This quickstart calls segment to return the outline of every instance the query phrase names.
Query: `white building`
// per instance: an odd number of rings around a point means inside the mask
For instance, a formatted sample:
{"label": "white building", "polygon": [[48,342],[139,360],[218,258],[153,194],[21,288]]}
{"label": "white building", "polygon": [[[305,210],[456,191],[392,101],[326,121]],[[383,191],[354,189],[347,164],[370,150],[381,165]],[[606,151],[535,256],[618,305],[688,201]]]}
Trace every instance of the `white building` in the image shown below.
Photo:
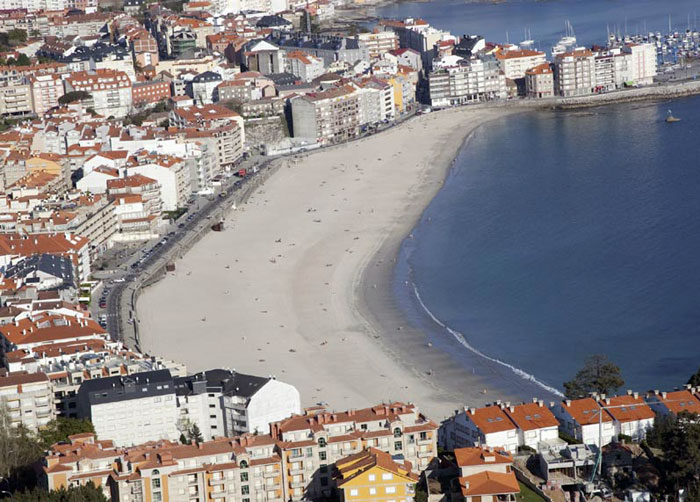
{"label": "white building", "polygon": [[649,85],[653,83],[653,80],[657,73],[657,59],[656,48],[653,44],[647,43],[642,44],[629,44],[624,47],[623,53],[629,56],[630,60],[629,64],[630,80],[639,85]]}
{"label": "white building", "polygon": [[594,90],[596,83],[595,56],[589,49],[577,49],[576,50],[555,55],[554,66],[555,90],[558,95],[568,97],[591,94]]}
{"label": "white building", "polygon": [[545,53],[533,50],[524,49],[522,50],[509,50],[501,52],[495,55],[500,67],[506,78],[513,80],[524,78],[526,71],[537,66],[546,63],[546,58]]}
{"label": "white building", "polygon": [[192,192],[191,177],[191,169],[182,158],[166,155],[152,154],[138,151],[133,162],[128,163],[126,168],[128,175],[139,174],[155,180],[159,183],[161,194],[161,207],[163,211],[172,211],[184,207]]}
{"label": "white building", "polygon": [[505,406],[503,409],[506,414],[516,426],[518,430],[518,446],[526,446],[537,451],[559,442],[559,422],[549,409],[542,401],[535,401],[531,403],[526,403],[514,406]]}
{"label": "white building", "polygon": [[451,450],[456,448],[472,446],[479,446],[504,449],[512,453],[516,453],[519,444],[518,429],[499,405],[495,404],[481,408],[465,408],[443,424],[441,436],[445,448]]}
{"label": "white building", "polygon": [[12,373],[0,377],[0,404],[5,407],[9,424],[3,424],[3,426],[9,425],[15,427],[21,425],[32,431],[36,431],[55,418],[53,389],[46,373],[35,373],[31,374],[22,372],[23,373]]}
{"label": "white building", "polygon": [[431,104],[436,107],[456,106],[480,101],[507,98],[506,78],[495,60],[484,60],[477,58],[466,59],[456,56],[448,56],[434,63],[434,71],[429,74],[429,89]]}
{"label": "white building", "polygon": [[132,105],[132,83],[128,76],[125,72],[109,69],[99,69],[92,71],[81,71],[72,73],[65,81],[66,92],[79,91],[84,91],[92,95],[92,106],[97,113],[106,117],[112,116],[118,118],[125,117],[130,112]]}
{"label": "white building", "polygon": [[79,416],[90,420],[94,426],[98,437],[109,438],[118,446],[128,446],[161,439],[178,440],[180,433],[177,428],[178,415],[173,378],[168,370],[157,370],[125,376],[111,377],[85,381],[78,390],[78,410]]}
{"label": "white building", "polygon": [[[615,436],[615,427],[613,419],[607,410],[602,409],[592,397],[575,400],[565,400],[554,405],[551,410],[560,422],[560,430],[566,434],[587,445],[605,446],[611,442]],[[602,445],[599,442],[602,437]]]}
{"label": "white building", "polygon": [[217,369],[182,378],[177,379],[177,399],[182,422],[196,423],[206,439],[221,436],[234,436],[246,433],[265,433],[269,431],[269,424],[300,413],[301,409],[299,393],[295,387],[275,379],[242,374],[222,369]]}
{"label": "white building", "polygon": [[644,439],[648,430],[653,426],[655,414],[652,410],[638,394],[628,391],[627,395],[603,398],[599,402],[608,412],[614,419],[615,430],[616,436],[623,435],[631,437],[636,441],[640,441]]}

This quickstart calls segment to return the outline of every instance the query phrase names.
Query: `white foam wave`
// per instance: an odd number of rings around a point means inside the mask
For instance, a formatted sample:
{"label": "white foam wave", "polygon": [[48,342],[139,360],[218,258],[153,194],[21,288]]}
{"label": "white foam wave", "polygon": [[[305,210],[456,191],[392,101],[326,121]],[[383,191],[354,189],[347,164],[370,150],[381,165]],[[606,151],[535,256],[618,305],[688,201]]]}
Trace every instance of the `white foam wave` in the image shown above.
{"label": "white foam wave", "polygon": [[519,377],[523,379],[531,382],[545,390],[560,397],[564,397],[564,394],[554,387],[550,386],[539,380],[534,376],[510,364],[493,357],[487,355],[470,345],[466,340],[463,334],[451,328],[438,319],[428,308],[422,300],[415,284],[411,284],[416,298],[423,309],[430,318],[438,325],[447,331],[462,345],[467,349],[477,355],[487,360],[505,367],[510,370]]}

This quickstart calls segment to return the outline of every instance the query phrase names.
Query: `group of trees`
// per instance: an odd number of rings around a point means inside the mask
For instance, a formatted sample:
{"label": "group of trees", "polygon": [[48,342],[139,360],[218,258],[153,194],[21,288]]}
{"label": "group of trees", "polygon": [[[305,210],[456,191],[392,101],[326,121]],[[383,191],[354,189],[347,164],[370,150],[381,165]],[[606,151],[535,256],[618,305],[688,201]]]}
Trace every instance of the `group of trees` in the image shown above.
{"label": "group of trees", "polygon": [[58,101],[62,105],[81,101],[88,100],[92,97],[91,94],[85,91],[72,91],[66,93],[59,98]]}
{"label": "group of trees", "polygon": [[680,490],[684,490],[686,502],[700,502],[700,423],[697,415],[691,415],[686,412],[676,415],[657,416],[653,428],[648,432],[646,440],[648,445],[661,451],[655,458],[655,464],[659,472],[659,489],[662,494],[668,495],[674,500],[678,495]]}
{"label": "group of trees", "polygon": [[[88,420],[72,419],[60,417],[48,423],[46,428],[36,433],[23,427],[10,427],[0,426],[0,479],[4,480],[0,489],[12,491],[23,490],[33,487],[36,483],[36,466],[43,456],[46,450],[53,444],[67,440],[70,435],[86,432],[94,432],[93,426]],[[9,424],[9,418],[6,409],[0,407],[0,424]]]}
{"label": "group of trees", "polygon": [[97,488],[91,480],[83,486],[77,487],[71,487],[67,489],[54,490],[49,492],[39,488],[13,494],[11,498],[11,502],[108,502],[108,500],[99,488]]}

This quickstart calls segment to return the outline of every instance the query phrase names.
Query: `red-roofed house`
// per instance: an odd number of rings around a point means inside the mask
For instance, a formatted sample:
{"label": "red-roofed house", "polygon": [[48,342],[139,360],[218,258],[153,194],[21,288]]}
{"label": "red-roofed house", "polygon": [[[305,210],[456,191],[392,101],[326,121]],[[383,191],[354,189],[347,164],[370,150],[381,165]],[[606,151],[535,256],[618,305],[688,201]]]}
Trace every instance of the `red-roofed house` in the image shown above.
{"label": "red-roofed house", "polygon": [[463,500],[467,502],[495,502],[515,500],[515,495],[520,492],[519,484],[512,469],[513,457],[507,452],[502,450],[486,448],[459,448],[454,451],[457,465],[460,471],[458,482],[459,491],[453,494],[453,500]]}
{"label": "red-roofed house", "polygon": [[467,446],[484,446],[494,448],[501,448],[513,453],[517,452],[519,444],[518,429],[498,403],[480,408],[467,408],[453,417],[451,421],[454,432],[446,432],[447,435],[454,436],[451,442],[447,441],[447,448],[449,449]]}
{"label": "red-roofed house", "polygon": [[653,426],[655,414],[640,395],[629,390],[627,395],[606,398],[599,401],[613,418],[615,423],[616,435],[625,435],[631,437],[635,440],[639,441],[645,438],[647,431]]}
{"label": "red-roofed house", "polygon": [[[589,445],[605,446],[611,442],[615,436],[614,420],[607,410],[602,409],[595,399],[589,397],[576,400],[565,400],[554,405],[551,410],[560,422],[560,430],[584,444]],[[602,445],[599,444],[602,437]]]}
{"label": "red-roofed house", "polygon": [[540,444],[550,445],[559,441],[559,422],[549,409],[542,401],[536,401],[531,403],[526,403],[514,406],[504,407],[504,412],[518,428],[519,446],[527,446],[540,452]]}
{"label": "red-roofed house", "polygon": [[655,391],[647,397],[647,402],[656,413],[665,415],[672,413],[677,415],[683,412],[694,413],[700,415],[700,401],[696,396],[698,389],[692,387],[687,389],[671,392],[661,392]]}

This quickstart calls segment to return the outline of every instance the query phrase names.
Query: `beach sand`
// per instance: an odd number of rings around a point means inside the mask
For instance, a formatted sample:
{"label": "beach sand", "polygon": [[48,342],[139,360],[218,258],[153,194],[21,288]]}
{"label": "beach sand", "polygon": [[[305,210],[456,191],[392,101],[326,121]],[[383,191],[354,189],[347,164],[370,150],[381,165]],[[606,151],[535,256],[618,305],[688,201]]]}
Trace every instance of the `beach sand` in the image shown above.
{"label": "beach sand", "polygon": [[463,405],[510,398],[494,389],[482,393],[489,385],[455,363],[449,356],[427,345],[425,335],[406,325],[396,307],[391,290],[391,270],[400,245],[441,186],[453,160],[467,135],[481,124],[517,110],[512,109],[472,107],[424,115],[369,138],[302,156],[298,161],[282,158],[279,170],[243,205],[229,214],[225,232],[211,232],[177,263],[177,271],[143,292],[137,304],[143,350],[186,363],[190,372],[216,367],[228,367],[244,373],[272,375],[299,388],[303,407],[322,402],[337,410],[370,406],[381,401],[398,400],[414,402],[432,418],[439,420]]}

